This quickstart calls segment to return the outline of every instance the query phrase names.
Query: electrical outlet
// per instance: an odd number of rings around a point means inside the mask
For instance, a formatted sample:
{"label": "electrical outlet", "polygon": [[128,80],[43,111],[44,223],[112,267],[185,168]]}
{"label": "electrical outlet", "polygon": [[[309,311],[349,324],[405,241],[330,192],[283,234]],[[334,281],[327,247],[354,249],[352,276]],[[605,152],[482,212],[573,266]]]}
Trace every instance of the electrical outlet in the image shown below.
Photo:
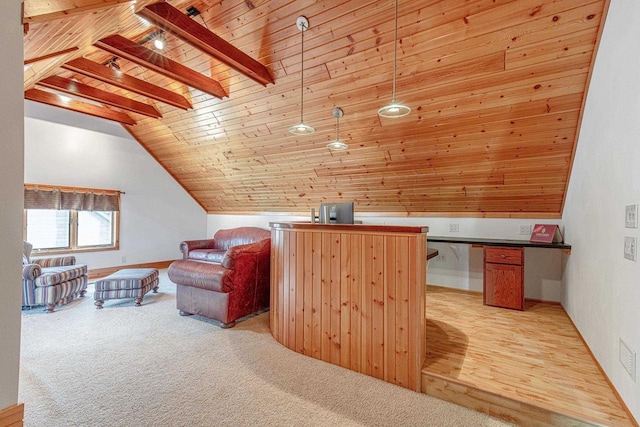
{"label": "electrical outlet", "polygon": [[122,256],[121,261],[123,265],[126,264],[126,256]]}
{"label": "electrical outlet", "polygon": [[619,360],[635,383],[636,379],[636,354],[620,337],[619,342]]}
{"label": "electrical outlet", "polygon": [[524,224],[519,226],[519,234],[521,235],[525,235],[530,236],[532,232],[532,226],[530,225],[524,225]]}
{"label": "electrical outlet", "polygon": [[636,261],[636,237],[625,236],[624,239],[624,257],[629,260]]}
{"label": "electrical outlet", "polygon": [[456,224],[453,223],[449,224],[449,232],[459,232],[459,224],[455,223]]}

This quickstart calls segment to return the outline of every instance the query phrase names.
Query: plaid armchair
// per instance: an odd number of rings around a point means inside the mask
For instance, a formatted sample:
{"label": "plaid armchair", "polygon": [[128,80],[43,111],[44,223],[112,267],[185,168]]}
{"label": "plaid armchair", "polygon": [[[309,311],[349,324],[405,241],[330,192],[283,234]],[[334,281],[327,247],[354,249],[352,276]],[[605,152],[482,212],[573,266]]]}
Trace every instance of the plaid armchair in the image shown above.
{"label": "plaid armchair", "polygon": [[30,259],[32,245],[24,241],[22,282],[23,288],[22,309],[29,308],[36,306],[44,306],[48,312],[53,312],[56,306],[64,304],[79,296],[85,296],[88,280],[87,266],[83,264],[75,264],[75,257],[71,256]]}

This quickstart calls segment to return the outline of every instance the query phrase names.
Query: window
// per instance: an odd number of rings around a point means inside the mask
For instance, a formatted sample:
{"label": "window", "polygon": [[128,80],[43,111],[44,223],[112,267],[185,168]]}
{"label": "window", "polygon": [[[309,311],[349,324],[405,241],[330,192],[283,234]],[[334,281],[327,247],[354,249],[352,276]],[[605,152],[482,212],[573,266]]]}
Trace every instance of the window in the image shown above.
{"label": "window", "polygon": [[70,190],[57,188],[50,190],[39,186],[25,186],[24,239],[33,245],[33,250],[41,254],[51,252],[70,252],[118,249],[119,193],[106,190],[72,189]]}

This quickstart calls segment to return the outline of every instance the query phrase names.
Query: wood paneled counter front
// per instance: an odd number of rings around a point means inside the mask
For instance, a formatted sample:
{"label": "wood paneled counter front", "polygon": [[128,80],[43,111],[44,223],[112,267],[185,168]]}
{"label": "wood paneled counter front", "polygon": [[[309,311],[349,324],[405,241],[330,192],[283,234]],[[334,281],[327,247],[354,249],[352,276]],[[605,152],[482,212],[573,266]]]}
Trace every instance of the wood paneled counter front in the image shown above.
{"label": "wood paneled counter front", "polygon": [[272,228],[270,330],[275,339],[286,347],[299,353],[359,372],[420,392],[421,388],[421,371],[425,356],[425,323],[427,236],[428,227],[293,223],[269,223]]}

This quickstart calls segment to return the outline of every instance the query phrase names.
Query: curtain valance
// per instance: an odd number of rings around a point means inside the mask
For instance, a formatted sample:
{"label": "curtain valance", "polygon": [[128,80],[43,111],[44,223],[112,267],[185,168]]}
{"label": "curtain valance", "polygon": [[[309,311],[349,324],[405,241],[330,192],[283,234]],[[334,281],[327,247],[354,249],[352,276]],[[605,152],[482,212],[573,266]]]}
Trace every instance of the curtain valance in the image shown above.
{"label": "curtain valance", "polygon": [[30,184],[25,184],[24,191],[24,209],[31,209],[73,210],[84,211],[119,211],[120,205],[120,191],[84,188],[64,187],[55,187]]}

